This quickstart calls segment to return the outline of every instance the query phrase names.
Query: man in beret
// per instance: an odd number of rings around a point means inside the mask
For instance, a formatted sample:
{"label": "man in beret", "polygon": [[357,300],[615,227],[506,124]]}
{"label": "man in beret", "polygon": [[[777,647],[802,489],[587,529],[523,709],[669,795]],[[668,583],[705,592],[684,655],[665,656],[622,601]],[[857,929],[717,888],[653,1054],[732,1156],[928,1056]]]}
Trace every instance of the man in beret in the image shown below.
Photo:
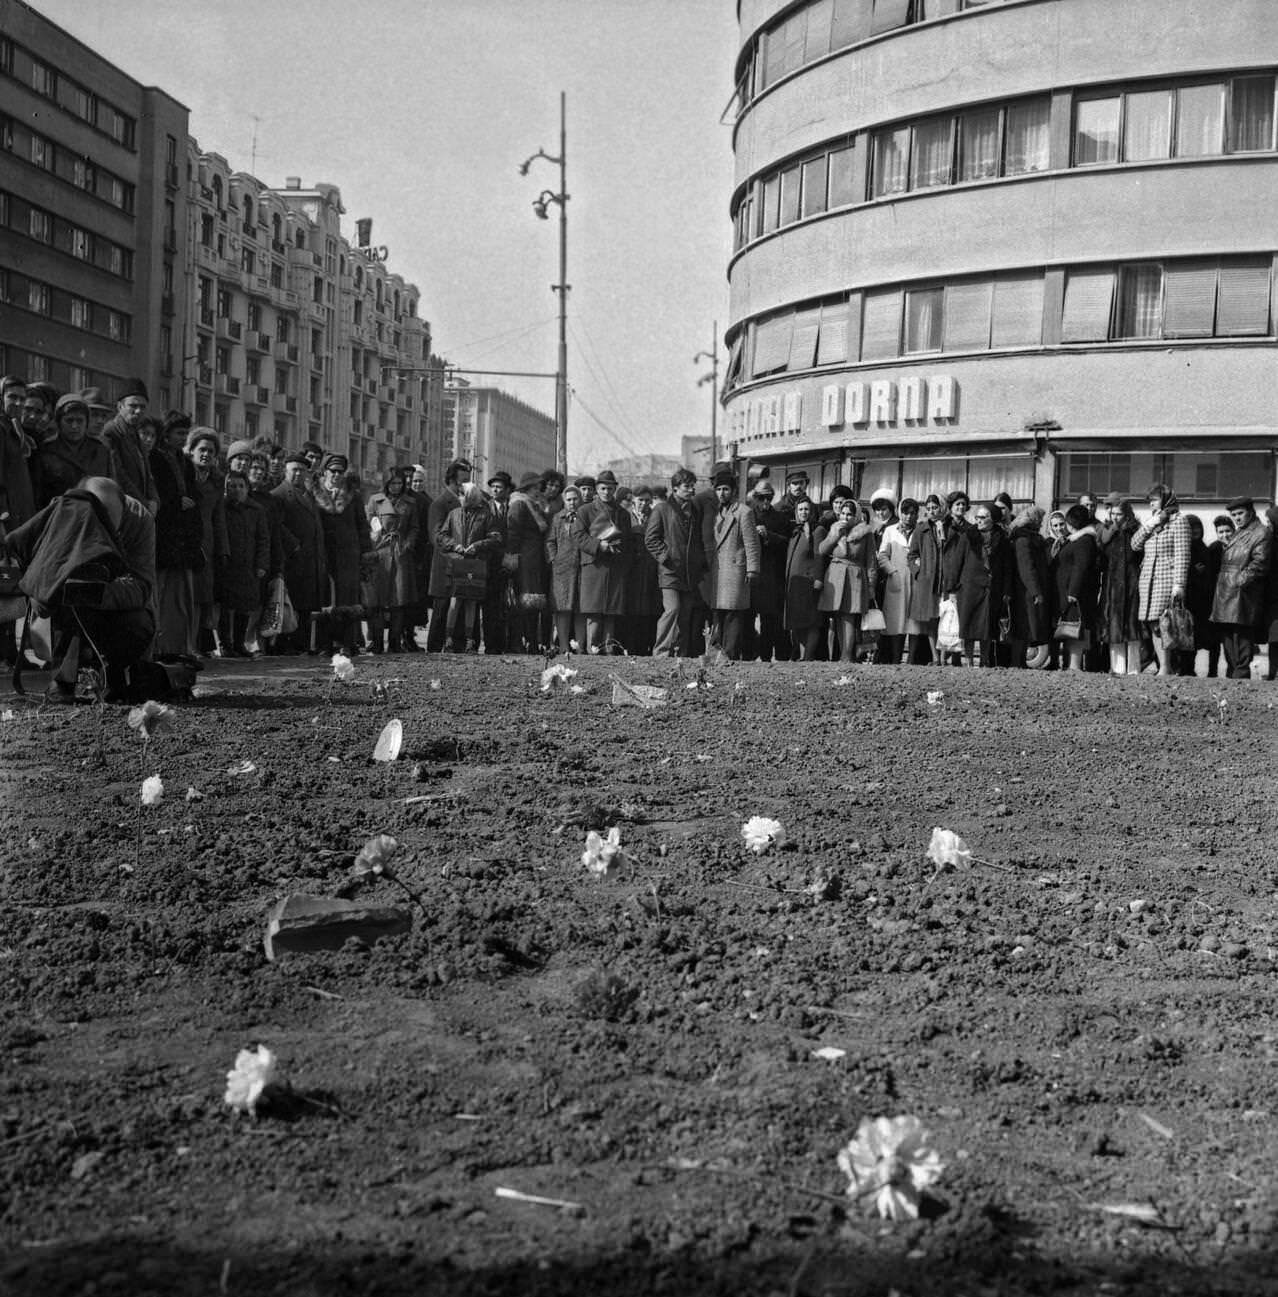
{"label": "man in beret", "polygon": [[103,435],[113,455],[115,466],[115,479],[125,494],[142,502],[154,516],[159,506],[159,499],[148,458],[139,438],[139,428],[146,416],[149,398],[145,383],[139,377],[125,380],[117,397],[116,415],[103,427]]}
{"label": "man in beret", "polygon": [[34,460],[38,506],[42,508],[54,498],[75,487],[81,479],[91,476],[112,478],[116,476],[112,453],[107,445],[88,436],[89,410],[87,404],[76,394],[66,394],[56,403],[54,417],[54,435],[40,445]]}
{"label": "man in beret", "polygon": [[1266,578],[1272,559],[1273,534],[1257,517],[1253,499],[1244,496],[1229,500],[1227,509],[1235,528],[1234,534],[1224,541],[1219,574],[1217,578],[1210,620],[1218,626],[1229,679],[1248,679],[1265,602]]}
{"label": "man in beret", "polygon": [[581,505],[587,505],[595,500],[597,488],[597,482],[595,477],[587,474],[576,477],[573,484],[581,494]]}

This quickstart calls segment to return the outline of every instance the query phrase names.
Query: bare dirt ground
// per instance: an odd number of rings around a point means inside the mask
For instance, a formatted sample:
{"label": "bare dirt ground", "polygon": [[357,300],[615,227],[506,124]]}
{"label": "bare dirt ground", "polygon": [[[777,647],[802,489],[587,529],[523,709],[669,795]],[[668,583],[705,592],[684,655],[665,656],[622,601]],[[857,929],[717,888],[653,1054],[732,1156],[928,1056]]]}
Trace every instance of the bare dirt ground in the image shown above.
{"label": "bare dirt ground", "polygon": [[[324,666],[224,666],[145,753],[122,708],[51,710],[0,697],[0,1054],[0,1290],[7,1294],[288,1294],[892,1294],[1272,1294],[1278,1281],[1278,1137],[1273,686],[1252,683],[808,664],[713,666],[704,673],[643,660],[579,662],[581,694],[539,692],[539,659],[359,658],[355,683],[330,690]],[[409,935],[268,963],[261,944],[267,910],[289,891],[332,896],[349,881],[354,854],[376,832],[401,840],[396,865],[423,902]],[[880,1221],[849,1196],[835,1157],[867,1115],[920,1117],[946,1167],[919,1220]],[[224,1104],[225,1072],[252,1042],[274,1050],[289,1084],[252,1119]],[[634,863],[598,880],[580,864],[586,830],[617,825]],[[923,854],[935,825],[959,831],[982,863],[939,873]],[[670,691],[659,711],[612,705],[611,674]],[[741,842],[741,823],[755,813],[780,819],[788,842],[757,856]],[[404,721],[404,752],[392,766],[369,760],[380,729],[393,716]],[[360,898],[399,904],[404,892],[379,878]],[[579,1204],[567,1209],[497,1196],[499,1187]],[[142,809],[140,780],[161,774],[164,801]]]}

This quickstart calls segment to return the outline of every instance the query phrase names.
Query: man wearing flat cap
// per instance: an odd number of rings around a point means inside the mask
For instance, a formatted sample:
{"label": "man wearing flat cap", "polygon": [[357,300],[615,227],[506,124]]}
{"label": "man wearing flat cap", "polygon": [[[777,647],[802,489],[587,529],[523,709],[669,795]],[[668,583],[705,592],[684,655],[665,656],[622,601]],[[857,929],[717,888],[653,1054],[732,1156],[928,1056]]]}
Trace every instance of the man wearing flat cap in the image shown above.
{"label": "man wearing flat cap", "polygon": [[522,475],[517,488],[510,497],[507,513],[503,561],[508,585],[513,595],[512,606],[507,618],[507,647],[517,652],[538,652],[542,643],[541,632],[542,615],[548,603],[548,574],[545,543],[549,525],[541,500],[541,475],[533,470]]}
{"label": "man wearing flat cap", "polygon": [[578,509],[571,535],[581,549],[579,608],[586,618],[588,652],[594,653],[620,653],[620,646],[617,640],[617,619],[626,612],[626,585],[631,537],[631,519],[629,513],[616,501],[617,479],[609,469],[597,474],[597,497]]}
{"label": "man wearing flat cap", "polygon": [[587,474],[575,478],[573,484],[581,494],[581,505],[591,504],[596,499],[597,480],[594,476]]}
{"label": "man wearing flat cap", "polygon": [[159,507],[159,498],[146,452],[139,438],[139,430],[146,416],[149,398],[145,383],[140,378],[130,378],[123,383],[117,397],[117,414],[103,426],[103,436],[112,453],[115,466],[114,478],[125,493],[143,503],[154,517]]}
{"label": "man wearing flat cap", "polygon": [[57,401],[54,416],[55,434],[40,446],[34,459],[37,504],[41,509],[54,498],[73,488],[84,477],[116,478],[113,455],[107,445],[88,436],[89,409],[86,403],[76,394],[67,394]]}
{"label": "man wearing flat cap", "polygon": [[751,589],[760,578],[761,546],[751,509],[736,501],[737,483],[732,471],[719,471],[712,480],[717,504],[713,525],[714,547],[711,553],[710,606],[714,611],[716,640],[724,653],[731,661],[740,659],[747,611],[750,607]]}
{"label": "man wearing flat cap", "polygon": [[1236,530],[1224,543],[1210,619],[1219,627],[1229,679],[1248,679],[1265,602],[1266,578],[1272,559],[1272,533],[1258,519],[1251,497],[1237,497],[1228,502],[1227,508]]}
{"label": "man wearing flat cap", "polygon": [[[427,641],[427,652],[438,653],[444,650],[447,633],[447,617],[450,601],[447,554],[437,543],[432,554],[428,588],[431,605],[431,613]],[[456,459],[446,467],[443,489],[432,499],[428,512],[428,534],[434,539],[452,510],[460,506],[462,488],[472,479],[472,465],[466,459]],[[455,618],[452,646],[456,652],[463,652],[465,641],[465,618]]]}

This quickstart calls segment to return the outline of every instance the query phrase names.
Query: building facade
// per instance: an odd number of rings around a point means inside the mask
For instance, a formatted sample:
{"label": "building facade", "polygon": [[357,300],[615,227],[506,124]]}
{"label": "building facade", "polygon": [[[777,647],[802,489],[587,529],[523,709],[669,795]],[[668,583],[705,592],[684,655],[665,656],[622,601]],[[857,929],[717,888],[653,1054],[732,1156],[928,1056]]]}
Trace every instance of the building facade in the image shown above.
{"label": "building facade", "polygon": [[164,337],[180,323],[185,311],[185,171],[188,109],[162,90],[142,85],[19,0],[0,0],[0,371],[51,383],[61,391],[96,386],[112,394],[122,378],[139,374],[157,382]]}
{"label": "building facade", "polygon": [[451,420],[452,457],[467,459],[473,465],[474,479],[482,483],[495,472],[505,470],[517,482],[524,473],[542,471],[555,464],[555,420],[528,404],[495,388],[467,385],[463,380],[455,380],[448,385],[445,401]]}
{"label": "building facade", "polygon": [[805,467],[820,491],[844,481],[864,496],[880,485],[915,496],[960,486],[987,500],[998,490],[1047,506],[1089,490],[1141,495],[1153,481],[1167,481],[1196,512],[1210,512],[1235,493],[1274,499],[1278,362],[1273,282],[1278,243],[1275,117],[1278,23],[1269,0],[1180,0],[798,0],[740,0],[729,364],[725,384],[726,440],[755,473]]}

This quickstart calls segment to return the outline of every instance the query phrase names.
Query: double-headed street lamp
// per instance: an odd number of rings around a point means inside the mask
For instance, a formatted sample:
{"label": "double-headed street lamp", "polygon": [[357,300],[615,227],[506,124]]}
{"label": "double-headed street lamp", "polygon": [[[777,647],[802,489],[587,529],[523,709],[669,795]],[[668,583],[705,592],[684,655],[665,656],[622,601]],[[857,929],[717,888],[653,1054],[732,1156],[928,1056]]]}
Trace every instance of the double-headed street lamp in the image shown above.
{"label": "double-headed street lamp", "polygon": [[555,410],[556,432],[556,467],[562,472],[567,472],[567,360],[566,315],[567,295],[571,286],[566,282],[567,259],[567,202],[570,198],[566,181],[566,94],[561,92],[560,153],[556,158],[540,148],[520,165],[519,171],[522,176],[528,175],[531,164],[540,158],[559,166],[560,171],[559,193],[544,189],[532,205],[538,219],[549,220],[549,206],[553,203],[559,206],[559,282],[551,287],[559,296],[559,328]]}
{"label": "double-headed street lamp", "polygon": [[717,320],[712,325],[712,350],[698,352],[693,358],[694,365],[704,359],[711,362],[711,371],[698,380],[698,387],[710,382],[712,389],[711,422],[711,465],[717,462],[718,451],[717,444],[717,420],[719,360],[717,330]]}

